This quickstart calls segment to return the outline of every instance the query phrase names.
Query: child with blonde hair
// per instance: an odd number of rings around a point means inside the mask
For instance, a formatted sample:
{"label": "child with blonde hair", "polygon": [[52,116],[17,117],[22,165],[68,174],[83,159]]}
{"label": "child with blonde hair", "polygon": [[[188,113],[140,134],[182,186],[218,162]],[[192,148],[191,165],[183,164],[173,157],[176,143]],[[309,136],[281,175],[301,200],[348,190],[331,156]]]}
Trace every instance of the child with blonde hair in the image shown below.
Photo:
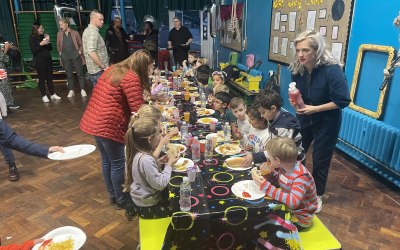
{"label": "child with blonde hair", "polygon": [[238,97],[234,97],[230,102],[229,106],[230,106],[232,112],[236,119],[237,126],[237,130],[233,131],[238,139],[242,140],[245,135],[246,138],[248,134],[251,127],[248,116],[246,113],[247,109],[245,102],[243,99]]}
{"label": "child with blonde hair", "polygon": [[317,196],[314,180],[311,174],[301,163],[297,161],[298,154],[298,150],[296,145],[292,139],[285,137],[276,137],[268,141],[265,148],[269,156],[271,166],[265,165],[261,167],[261,171],[273,171],[273,176],[277,178],[280,188],[273,186],[270,181],[252,171],[252,177],[255,183],[270,197],[278,201],[283,203],[292,210],[296,220],[295,224],[299,231],[311,226],[313,217],[318,207]]}
{"label": "child with blonde hair", "polygon": [[[145,104],[140,107],[137,113],[132,113],[132,117],[130,123],[129,122],[129,127],[131,127],[135,121],[141,118],[145,118],[145,117],[154,119],[158,122],[159,130],[162,131],[161,121],[162,117],[162,113],[159,107],[152,105],[147,105]],[[167,144],[169,143],[171,137],[178,133],[179,131],[176,127],[169,132],[162,136],[158,145],[154,151],[153,150],[153,154],[155,157],[159,157],[163,147]]]}
{"label": "child with blonde hair", "polygon": [[158,121],[148,117],[136,119],[129,128],[125,136],[126,150],[126,165],[124,191],[130,193],[131,199],[128,199],[127,209],[127,213],[132,216],[137,213],[141,217],[150,219],[167,217],[171,215],[168,204],[168,193],[167,186],[171,177],[172,169],[172,165],[176,163],[178,159],[174,156],[170,156],[166,155],[158,159],[152,153],[160,142],[161,135],[159,130]]}

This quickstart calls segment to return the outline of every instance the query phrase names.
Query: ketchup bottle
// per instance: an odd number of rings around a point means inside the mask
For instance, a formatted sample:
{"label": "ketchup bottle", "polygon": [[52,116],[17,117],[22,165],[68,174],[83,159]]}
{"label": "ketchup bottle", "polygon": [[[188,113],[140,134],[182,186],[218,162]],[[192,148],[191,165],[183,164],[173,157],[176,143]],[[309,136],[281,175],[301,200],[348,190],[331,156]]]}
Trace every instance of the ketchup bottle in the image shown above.
{"label": "ketchup bottle", "polygon": [[294,102],[295,103],[297,107],[301,109],[305,107],[305,105],[301,96],[300,92],[296,87],[296,82],[291,82],[289,85],[288,93],[290,98],[291,98],[292,102]]}

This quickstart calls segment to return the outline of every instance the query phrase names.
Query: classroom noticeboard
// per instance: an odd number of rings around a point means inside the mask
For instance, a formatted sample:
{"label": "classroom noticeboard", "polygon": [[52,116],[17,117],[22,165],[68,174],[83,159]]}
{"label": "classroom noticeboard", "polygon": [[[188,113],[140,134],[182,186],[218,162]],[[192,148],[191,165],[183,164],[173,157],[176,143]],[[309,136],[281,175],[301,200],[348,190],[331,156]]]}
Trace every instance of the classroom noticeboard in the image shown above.
{"label": "classroom noticeboard", "polygon": [[352,0],[274,0],[272,8],[269,56],[269,60],[276,61],[285,64],[289,64],[295,59],[294,40],[301,32],[311,29],[320,32],[325,38],[326,43],[335,58],[339,61],[344,64],[346,54],[352,4]]}

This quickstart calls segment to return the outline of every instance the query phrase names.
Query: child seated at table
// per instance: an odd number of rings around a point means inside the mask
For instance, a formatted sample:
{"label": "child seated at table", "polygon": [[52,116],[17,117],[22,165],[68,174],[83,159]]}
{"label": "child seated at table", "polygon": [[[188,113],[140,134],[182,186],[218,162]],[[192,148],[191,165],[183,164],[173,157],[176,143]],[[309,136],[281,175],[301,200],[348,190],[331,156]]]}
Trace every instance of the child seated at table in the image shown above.
{"label": "child seated at table", "polygon": [[265,145],[268,140],[268,128],[267,123],[258,110],[258,107],[254,105],[251,106],[249,106],[247,110],[248,120],[251,126],[250,126],[246,141],[242,143],[246,146],[244,146],[244,150],[254,152],[252,153],[264,152]]}
{"label": "child seated at table", "polygon": [[197,68],[196,76],[196,80],[198,84],[198,86],[204,89],[207,99],[209,95],[213,93],[212,90],[212,89],[208,84],[208,83],[210,76],[211,70],[209,66],[207,65],[201,65],[201,66]]}
{"label": "child seated at table", "polygon": [[266,195],[284,204],[291,209],[295,217],[293,221],[299,231],[311,226],[314,214],[318,206],[316,190],[314,180],[310,172],[298,160],[297,162],[298,153],[296,145],[292,139],[283,137],[277,137],[267,141],[266,148],[272,166],[269,166],[273,172],[274,176],[277,180],[280,188],[273,186],[270,181],[252,171],[252,177],[254,181]]}
{"label": "child seated at table", "polygon": [[214,71],[212,74],[213,86],[213,90],[214,94],[215,94],[222,91],[229,93],[229,89],[225,84],[226,73],[223,71]]}
{"label": "child seated at table", "polygon": [[189,51],[188,52],[188,60],[184,60],[182,63],[183,70],[184,70],[187,74],[189,69],[190,71],[196,64],[197,58],[198,60],[198,55],[197,51],[191,50]]}
{"label": "child seated at table", "polygon": [[[275,137],[287,137],[293,139],[297,146],[298,150],[298,160],[302,161],[305,157],[304,150],[301,145],[300,123],[296,117],[292,114],[288,112],[281,109],[282,105],[282,100],[280,96],[277,92],[269,90],[264,90],[259,93],[255,100],[258,110],[267,123],[268,128],[265,133],[268,141],[269,140]],[[247,166],[253,162],[256,164],[258,163],[262,163],[267,161],[267,156],[265,152],[258,152],[260,153],[247,154],[243,162],[243,166]]]}
{"label": "child seated at table", "polygon": [[158,158],[161,152],[163,147],[169,143],[171,137],[179,133],[179,131],[176,127],[172,129],[167,134],[167,131],[163,131],[163,126],[161,125],[162,113],[159,107],[152,105],[143,104],[136,113],[132,112],[132,116],[129,125],[130,128],[136,120],[142,118],[148,117],[149,118],[155,119],[158,123],[160,131],[162,131],[162,138],[161,138],[159,143],[155,150],[153,151],[153,155],[157,158]]}
{"label": "child seated at table", "polygon": [[251,127],[250,122],[249,124],[248,116],[246,113],[247,110],[246,105],[243,99],[238,97],[234,97],[230,102],[230,107],[232,112],[236,119],[237,127],[236,131],[234,131],[235,134],[237,138],[241,140],[243,139],[243,135],[247,136]]}
{"label": "child seated at table", "polygon": [[[171,215],[171,211],[169,210],[167,186],[171,177],[172,167],[178,160],[177,156],[166,155],[158,159],[156,159],[152,152],[156,148],[159,143],[161,136],[159,129],[158,122],[152,118],[144,117],[136,120],[129,128],[125,136],[126,148],[126,174],[124,188],[124,192],[129,192],[133,202],[133,206],[127,205],[130,209],[136,211],[130,211],[130,215],[137,213],[140,217],[149,219],[156,218],[163,218]],[[161,164],[165,164],[164,168]]]}
{"label": "child seated at table", "polygon": [[[225,124],[225,121],[229,123],[231,127],[231,131],[236,131],[237,127],[236,124],[236,119],[232,113],[232,111],[228,108],[229,102],[230,104],[231,97],[228,93],[224,92],[218,92],[215,96],[214,100],[213,101],[213,106],[215,111],[214,117],[218,119],[221,123]],[[233,138],[236,139],[235,133],[231,133]]]}

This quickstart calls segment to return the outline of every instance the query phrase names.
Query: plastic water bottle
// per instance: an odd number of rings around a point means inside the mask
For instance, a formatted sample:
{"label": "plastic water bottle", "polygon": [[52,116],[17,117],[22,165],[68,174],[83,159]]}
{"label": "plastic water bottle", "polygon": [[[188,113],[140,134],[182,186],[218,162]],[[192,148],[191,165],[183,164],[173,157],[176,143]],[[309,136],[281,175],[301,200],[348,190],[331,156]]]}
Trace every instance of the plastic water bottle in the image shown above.
{"label": "plastic water bottle", "polygon": [[197,136],[195,136],[192,143],[191,147],[192,153],[192,159],[194,163],[195,161],[195,163],[200,161],[200,144]]}
{"label": "plastic water bottle", "polygon": [[210,162],[212,160],[213,152],[213,143],[211,139],[207,139],[205,146],[205,151],[204,155],[205,159],[206,162]]}
{"label": "plastic water bottle", "polygon": [[185,144],[183,143],[185,143],[185,139],[188,133],[188,127],[186,123],[187,122],[182,122],[181,129],[181,143]]}
{"label": "plastic water bottle", "polygon": [[224,134],[224,139],[225,143],[230,143],[231,141],[231,128],[229,123],[227,122],[226,122],[223,128]]}
{"label": "plastic water bottle", "polygon": [[188,212],[186,211],[190,211],[191,205],[191,185],[188,177],[183,177],[183,180],[180,186],[180,197],[179,202],[181,211]]}
{"label": "plastic water bottle", "polygon": [[206,108],[207,100],[206,93],[205,95],[205,91],[202,87],[201,89],[202,89],[200,97],[201,101],[201,108]]}
{"label": "plastic water bottle", "polygon": [[296,82],[291,82],[289,85],[288,93],[293,103],[294,102],[296,104],[299,109],[300,107],[300,109],[305,107],[305,105],[301,96],[300,92],[296,87]]}

